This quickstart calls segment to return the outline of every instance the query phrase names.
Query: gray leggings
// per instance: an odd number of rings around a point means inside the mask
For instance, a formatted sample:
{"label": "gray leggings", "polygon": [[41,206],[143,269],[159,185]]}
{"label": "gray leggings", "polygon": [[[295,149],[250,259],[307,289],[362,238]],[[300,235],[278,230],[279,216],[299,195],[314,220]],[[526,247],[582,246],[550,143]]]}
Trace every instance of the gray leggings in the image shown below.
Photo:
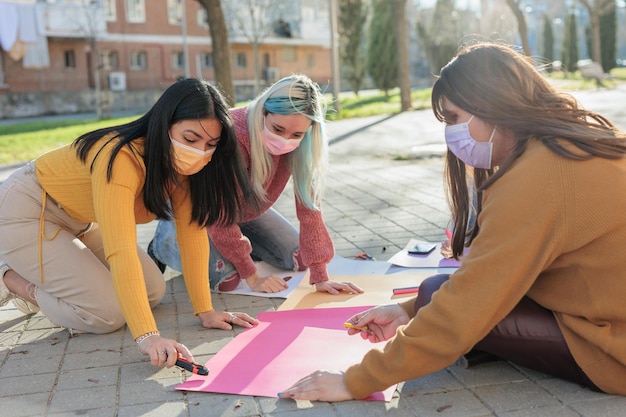
{"label": "gray leggings", "polygon": [[[552,312],[542,307],[529,298],[525,296],[508,316],[495,326],[488,335],[474,346],[474,350],[485,352],[519,365],[571,381],[590,388],[595,391],[601,391],[579,367],[572,356]],[[420,286],[420,291],[415,303],[415,311],[429,303],[434,292],[438,290],[443,283],[449,279],[449,274],[440,274],[424,280]]]}
{"label": "gray leggings", "polygon": [[[114,291],[108,264],[105,259],[102,238],[97,224],[79,222],[68,215],[50,196],[46,198],[44,217],[44,235],[42,239],[42,261],[39,263],[39,239],[42,204],[42,188],[38,181],[31,162],[14,173],[0,185],[0,257],[17,273],[36,286],[34,295],[43,313],[56,325],[91,333],[106,333],[114,331],[124,325],[125,321]],[[145,251],[138,247],[138,253],[143,268],[145,281],[151,306],[158,304],[165,292],[165,282],[163,276]]]}

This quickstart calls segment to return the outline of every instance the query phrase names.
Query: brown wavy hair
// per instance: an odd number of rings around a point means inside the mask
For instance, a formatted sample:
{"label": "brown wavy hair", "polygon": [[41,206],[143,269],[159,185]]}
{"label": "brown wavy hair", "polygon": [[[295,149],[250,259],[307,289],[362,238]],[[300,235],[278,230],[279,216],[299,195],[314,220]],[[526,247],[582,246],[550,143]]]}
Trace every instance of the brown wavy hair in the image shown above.
{"label": "brown wavy hair", "polygon": [[[537,69],[532,59],[503,44],[482,42],[462,47],[449,63],[443,67],[433,86],[431,99],[434,115],[441,122],[446,122],[443,98],[448,99],[457,106],[483,120],[513,134],[516,143],[511,155],[501,166],[494,169],[480,169],[467,166],[449,151],[446,156],[445,177],[448,201],[454,222],[452,249],[456,258],[478,233],[477,224],[467,230],[471,210],[475,210],[477,216],[481,209],[482,191],[486,189],[507,171],[513,162],[522,155],[531,139],[539,140],[554,153],[570,159],[584,160],[596,157],[611,159],[623,158],[626,154],[626,133],[619,130],[603,115],[584,109],[571,94],[557,91],[553,86]],[[472,199],[467,186],[473,187],[476,194],[476,207],[472,207]],[[575,147],[563,146],[567,142]]]}

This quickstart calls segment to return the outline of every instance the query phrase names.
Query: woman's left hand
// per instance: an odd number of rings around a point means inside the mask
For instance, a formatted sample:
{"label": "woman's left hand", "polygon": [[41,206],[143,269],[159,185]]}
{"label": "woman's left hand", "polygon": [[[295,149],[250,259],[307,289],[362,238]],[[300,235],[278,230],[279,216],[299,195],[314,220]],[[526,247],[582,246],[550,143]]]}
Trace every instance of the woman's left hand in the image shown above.
{"label": "woman's left hand", "polygon": [[351,400],[354,399],[345,385],[344,378],[344,373],[339,371],[316,371],[300,380],[286,390],[278,394],[279,398],[284,399],[290,398],[298,400],[321,401],[335,402]]}
{"label": "woman's left hand", "polygon": [[362,289],[356,285],[350,282],[343,282],[325,281],[315,283],[316,291],[321,292],[327,292],[334,295],[340,294],[343,290],[344,291],[351,294],[356,294],[363,293]]}
{"label": "woman's left hand", "polygon": [[247,328],[250,328],[259,323],[257,320],[245,313],[239,312],[221,312],[213,310],[212,311],[204,312],[197,314],[197,315],[200,320],[203,327],[208,328],[216,328],[226,330],[231,330],[235,324],[236,325]]}

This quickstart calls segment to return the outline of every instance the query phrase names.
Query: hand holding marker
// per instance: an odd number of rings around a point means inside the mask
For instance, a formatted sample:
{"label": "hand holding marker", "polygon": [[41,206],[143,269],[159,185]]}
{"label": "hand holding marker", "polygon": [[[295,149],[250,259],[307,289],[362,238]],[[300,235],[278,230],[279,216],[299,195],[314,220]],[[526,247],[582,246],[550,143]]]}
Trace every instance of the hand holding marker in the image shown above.
{"label": "hand holding marker", "polygon": [[181,356],[179,356],[175,364],[179,367],[188,371],[192,373],[205,376],[209,374],[209,369],[201,365],[191,362]]}
{"label": "hand holding marker", "polygon": [[360,327],[355,326],[354,324],[349,322],[346,322],[342,325],[346,328],[358,330],[366,330],[368,329],[367,325]]}

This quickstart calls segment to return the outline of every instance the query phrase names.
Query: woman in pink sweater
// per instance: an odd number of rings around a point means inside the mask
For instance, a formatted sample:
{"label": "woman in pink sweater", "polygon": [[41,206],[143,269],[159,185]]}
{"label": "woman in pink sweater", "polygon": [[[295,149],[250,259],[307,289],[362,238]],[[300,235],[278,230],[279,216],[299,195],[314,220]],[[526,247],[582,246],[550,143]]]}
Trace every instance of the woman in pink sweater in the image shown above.
{"label": "woman in pink sweater", "polygon": [[[253,260],[257,259],[287,270],[299,270],[310,269],[310,282],[319,291],[337,294],[342,291],[357,293],[363,291],[352,283],[330,281],[325,267],[334,256],[334,247],[322,217],[321,201],[327,163],[327,141],[325,135],[325,100],[317,85],[305,75],[293,75],[277,81],[246,107],[231,110],[239,146],[255,192],[259,195],[262,202],[260,209],[245,208],[240,223],[229,226],[211,225],[208,229],[210,244],[210,259],[209,274],[211,287],[224,291],[232,291],[243,278],[253,291],[273,293],[288,287],[283,279],[274,275],[260,277]],[[179,247],[175,229],[170,221],[160,221],[147,251],[163,270],[166,265],[176,270],[181,271]],[[293,183],[297,216],[300,224],[300,232],[272,207],[282,193],[291,178]]]}
{"label": "woman in pink sweater", "polygon": [[359,330],[347,330],[371,341],[389,340],[383,349],[371,349],[360,362],[343,372],[317,372],[304,378],[280,395],[284,398],[335,401],[363,398],[396,383],[428,375],[449,365],[473,349],[602,392],[626,395],[626,308],[626,215],[626,135],[601,115],[581,108],[572,96],[557,92],[528,58],[503,45],[485,43],[466,47],[443,69],[432,90],[432,105],[436,118],[445,124],[448,188],[455,225],[451,247],[456,257],[463,253],[471,200],[466,177],[473,176],[477,191],[477,224],[469,231],[470,249],[458,270],[450,275],[437,275],[422,282],[418,296],[404,303],[377,307],[348,318]]}

